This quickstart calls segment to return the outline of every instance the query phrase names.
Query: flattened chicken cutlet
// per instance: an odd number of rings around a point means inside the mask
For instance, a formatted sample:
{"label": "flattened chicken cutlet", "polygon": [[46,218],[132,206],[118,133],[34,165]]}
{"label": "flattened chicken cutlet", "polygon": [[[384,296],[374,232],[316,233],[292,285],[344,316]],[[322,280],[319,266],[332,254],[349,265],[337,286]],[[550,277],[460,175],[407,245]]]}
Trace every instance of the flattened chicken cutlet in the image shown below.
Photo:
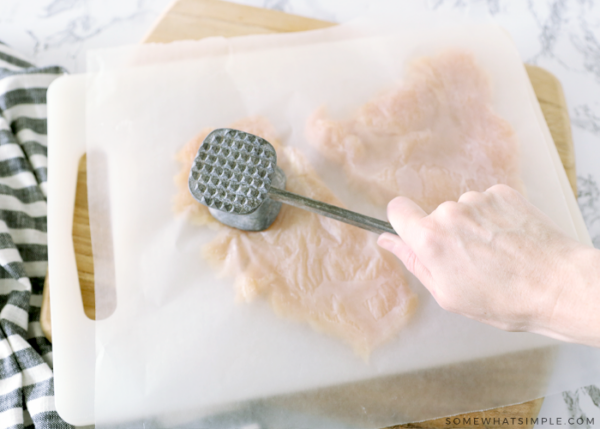
{"label": "flattened chicken cutlet", "polygon": [[[351,120],[337,121],[328,118],[324,108],[317,110],[307,122],[307,140],[331,161],[342,165],[348,178],[378,203],[384,205],[395,196],[404,195],[414,199],[429,213],[444,201],[456,199],[468,190],[484,190],[497,183],[504,183],[524,192],[519,173],[518,144],[512,127],[492,111],[490,83],[469,52],[449,51],[432,57],[418,59],[408,66],[405,81],[401,86],[366,103]],[[259,296],[266,298],[278,315],[308,323],[315,329],[338,337],[350,344],[359,355],[367,358],[373,349],[389,340],[402,329],[416,308],[417,301],[396,261],[377,247],[374,240],[376,235],[336,221],[284,205],[275,223],[266,231],[249,233],[223,226],[213,219],[207,208],[194,200],[187,188],[188,175],[199,146],[212,129],[205,129],[177,154],[183,169],[176,179],[179,189],[175,203],[176,212],[189,211],[194,223],[220,225],[221,233],[204,248],[204,256],[224,275],[234,276],[238,300],[249,302]],[[295,149],[280,145],[273,127],[263,118],[248,118],[231,125],[235,128],[260,136],[273,144],[278,154],[278,165],[287,173],[287,190],[335,205],[342,205],[323,184],[302,155]]]}
{"label": "flattened chicken cutlet", "polygon": [[326,159],[343,166],[345,173],[353,185],[365,191],[378,204],[385,204],[400,194],[414,200],[429,213],[442,203],[451,200],[457,201],[461,194],[471,190],[484,191],[495,184],[504,183],[524,193],[524,188],[520,176],[518,143],[512,126],[493,111],[491,85],[487,76],[470,53],[461,51],[445,51],[435,56],[420,58],[408,65],[404,82],[395,89],[379,96],[368,102],[349,120],[336,121],[329,118],[325,108],[320,108],[310,117],[306,129],[307,139]]}
{"label": "flattened chicken cutlet", "polygon": [[[409,288],[401,267],[396,260],[376,245],[376,235],[355,227],[299,209],[283,205],[277,219],[265,232],[245,232],[222,225],[219,235],[203,249],[203,256],[211,262],[221,274],[235,277],[236,296],[240,301],[249,302],[260,296],[266,298],[277,315],[310,324],[314,329],[340,338],[352,346],[355,352],[366,359],[373,349],[389,340],[405,325],[416,307],[417,297]],[[232,124],[232,128],[258,135],[271,143],[277,151],[278,165],[287,175],[287,190],[338,206],[342,205],[324,185],[302,155],[296,149],[280,145],[272,127],[264,118],[250,118]],[[176,179],[179,189],[176,201],[176,211],[189,210],[194,222],[201,224],[216,222],[205,207],[194,200],[187,188],[189,169],[200,145],[211,129],[206,129],[184,147],[177,156],[183,167]]]}

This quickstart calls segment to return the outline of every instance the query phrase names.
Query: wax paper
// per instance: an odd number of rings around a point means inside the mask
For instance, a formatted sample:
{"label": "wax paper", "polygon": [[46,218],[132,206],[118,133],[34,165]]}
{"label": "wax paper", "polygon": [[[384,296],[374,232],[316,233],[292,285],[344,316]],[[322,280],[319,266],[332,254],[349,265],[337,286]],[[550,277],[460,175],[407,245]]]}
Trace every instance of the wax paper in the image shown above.
{"label": "wax paper", "polygon": [[555,167],[557,157],[516,50],[502,30],[492,24],[478,25],[423,13],[411,19],[404,15],[401,26],[353,24],[309,33],[186,42],[165,46],[133,47],[97,52],[90,59],[95,72],[89,76],[86,112],[90,214],[93,248],[106,268],[96,271],[96,301],[104,318],[96,324],[96,418],[98,427],[124,423],[146,427],[226,427],[256,424],[260,427],[323,427],[374,428],[517,403],[593,382],[600,372],[596,350],[581,346],[568,346],[540,335],[505,332],[442,310],[416,279],[410,277],[410,285],[419,298],[419,308],[409,324],[391,341],[375,350],[367,361],[338,339],[312,330],[309,326],[277,316],[265,301],[236,305],[232,278],[220,277],[201,255],[203,246],[218,234],[217,230],[192,224],[189,218],[172,211],[178,165],[174,158],[178,150],[205,127],[225,127],[242,118],[258,115],[267,118],[284,144],[298,149],[343,204],[359,212],[385,219],[385,209],[349,189],[341,170],[330,164],[306,144],[304,133],[307,117],[324,104],[333,118],[345,118],[375,95],[399,83],[408,60],[456,47],[469,50],[492,79],[495,111],[513,126],[520,142],[522,176],[529,199],[574,238],[588,242],[573,196],[563,192],[566,175]]}

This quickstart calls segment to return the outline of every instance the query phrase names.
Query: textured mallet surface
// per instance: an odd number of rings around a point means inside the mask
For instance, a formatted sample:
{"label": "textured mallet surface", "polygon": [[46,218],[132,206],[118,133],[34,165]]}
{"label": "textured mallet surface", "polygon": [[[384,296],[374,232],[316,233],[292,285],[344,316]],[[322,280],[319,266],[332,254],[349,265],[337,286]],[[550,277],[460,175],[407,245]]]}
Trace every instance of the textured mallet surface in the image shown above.
{"label": "textured mallet surface", "polygon": [[245,215],[254,212],[267,199],[277,160],[276,153],[273,147],[265,140],[259,137],[242,131],[230,129],[217,129],[208,135],[199,149],[192,165],[189,176],[189,188],[193,196],[200,202],[211,208],[226,212]]}
{"label": "textured mallet surface", "polygon": [[[417,306],[417,297],[410,289],[400,263],[388,252],[378,247],[375,234],[341,222],[284,204],[274,222],[268,229],[258,232],[249,232],[225,226],[214,219],[206,206],[194,199],[187,188],[188,175],[193,161],[201,144],[212,130],[207,129],[186,144],[178,155],[182,170],[176,179],[180,190],[175,201],[176,211],[185,211],[190,220],[196,224],[210,225],[220,232],[204,246],[202,254],[215,269],[215,275],[232,278],[237,301],[248,302],[266,300],[276,314],[282,317],[309,324],[315,330],[337,337],[353,347],[356,353],[366,358],[372,350],[388,341],[408,323]],[[274,128],[265,118],[253,117],[234,122],[231,127],[260,136],[270,142],[277,151],[277,164],[286,174],[288,191],[338,206],[344,206],[320,179],[307,160],[298,149],[281,144]]]}
{"label": "textured mallet surface", "polygon": [[[309,118],[307,125],[307,141],[335,165],[341,165],[347,179],[366,195],[383,206],[396,195],[404,195],[413,199],[429,212],[445,201],[458,199],[462,193],[471,190],[482,191],[497,183],[505,183],[521,191],[519,146],[512,126],[494,112],[490,82],[471,54],[463,52],[448,51],[435,56],[422,58],[408,65],[403,82],[370,100],[351,116],[344,119],[331,119],[322,108]],[[307,323],[314,329],[342,339],[363,356],[395,337],[405,326],[415,312],[417,297],[410,289],[403,270],[390,254],[376,247],[374,234],[309,212],[284,205],[275,222],[266,231],[250,233],[216,225],[221,231],[204,249],[204,255],[222,275],[233,276],[237,299],[248,302],[258,298],[267,300],[277,315]],[[286,190],[335,205],[342,205],[320,179],[299,150],[279,144],[275,130],[264,118],[248,118],[231,126],[260,136],[272,143],[277,151],[277,163],[287,176]],[[205,207],[193,199],[186,185],[192,161],[208,130],[183,147],[179,157],[183,170],[178,178],[180,188],[175,207],[189,213],[190,219],[200,224],[217,224]]]}

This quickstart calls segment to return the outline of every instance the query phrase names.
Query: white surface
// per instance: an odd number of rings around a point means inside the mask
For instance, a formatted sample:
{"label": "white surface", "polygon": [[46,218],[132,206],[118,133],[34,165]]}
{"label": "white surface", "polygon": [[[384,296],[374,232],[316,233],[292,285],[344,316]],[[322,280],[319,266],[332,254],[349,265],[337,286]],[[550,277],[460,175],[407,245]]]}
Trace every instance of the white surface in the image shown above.
{"label": "white surface", "polygon": [[[523,61],[544,67],[558,77],[563,85],[572,120],[580,191],[580,203],[593,240],[600,248],[600,139],[600,70],[597,66],[600,41],[600,2],[575,0],[422,0],[433,9],[463,9],[474,2],[483,7],[511,34]],[[1,0],[0,5],[0,39],[28,55],[39,65],[59,64],[64,66],[71,72],[85,72],[85,53],[92,48],[115,46],[139,42],[172,0]],[[234,0],[239,3],[274,9],[335,22],[343,22],[365,13],[369,0]],[[391,2],[408,4],[413,0],[387,0]]]}
{"label": "white surface", "polygon": [[[586,388],[580,388],[571,392],[565,392],[561,395],[553,395],[545,398],[539,413],[539,422],[534,428],[554,429],[561,426],[566,426],[570,428],[595,428],[600,426],[600,408],[593,401],[597,402],[600,397],[597,389],[591,386]],[[565,402],[572,404],[570,407],[565,406]]]}
{"label": "white surface", "polygon": [[[600,180],[600,75],[597,66],[597,48],[600,38],[600,6],[599,2],[567,0],[563,1],[545,0],[525,2],[521,0],[488,0],[487,7],[497,21],[510,32],[524,61],[537,64],[554,73],[563,84],[570,109],[575,143],[580,190],[583,194],[579,200],[596,245],[600,245],[600,197],[598,191]],[[171,0],[121,0],[117,1],[95,0],[1,0],[0,5],[0,39],[27,54],[39,65],[59,64],[74,72],[84,70],[86,51],[93,47],[105,47],[138,42]],[[367,0],[241,0],[237,2],[282,10],[322,19],[341,22],[363,12]],[[431,0],[429,4],[436,8],[463,8],[469,1]]]}
{"label": "white surface", "polygon": [[93,393],[94,389],[95,331],[94,322],[87,317],[83,310],[72,237],[72,230],[78,163],[85,150],[85,75],[60,77],[52,83],[48,91],[48,143],[49,147],[48,162],[48,225],[48,242],[49,266],[52,273],[51,290],[52,298],[51,302],[56,408],[62,418],[73,424],[79,425],[92,423],[94,414]]}
{"label": "white surface", "polygon": [[[205,126],[224,126],[243,116],[259,114],[268,117],[289,143],[315,159],[302,134],[307,116],[325,101],[334,115],[346,115],[378,92],[394,84],[408,58],[433,53],[446,46],[469,48],[493,80],[495,110],[514,126],[521,144],[523,177],[530,200],[557,222],[567,233],[583,242],[589,240],[564,174],[557,174],[558,157],[540,110],[533,105],[533,93],[519,58],[502,31],[492,28],[475,27],[447,30],[432,26],[405,23],[398,38],[345,41],[244,55],[233,45],[234,56],[99,74],[90,81],[88,107],[88,153],[104,152],[110,174],[108,180],[116,267],[117,311],[97,325],[98,356],[96,394],[98,415],[107,420],[137,418],[189,408],[218,406],[242,400],[309,389],[538,347],[556,342],[540,336],[504,332],[441,310],[423,289],[417,287],[422,306],[414,321],[395,340],[375,352],[367,365],[350,348],[303,325],[288,322],[274,315],[263,301],[242,307],[235,305],[231,278],[219,279],[199,256],[202,245],[213,237],[215,232],[189,225],[184,218],[174,219],[169,205],[175,190],[171,182],[178,166],[165,162],[191,137]],[[88,184],[100,173],[88,164]],[[195,326],[183,336],[170,334],[185,326]],[[345,69],[345,85],[331,85]],[[344,201],[362,212],[359,200]],[[328,166],[314,164],[322,178]],[[287,76],[274,86],[273,75]],[[253,97],[253,88],[261,88],[260,97]]]}

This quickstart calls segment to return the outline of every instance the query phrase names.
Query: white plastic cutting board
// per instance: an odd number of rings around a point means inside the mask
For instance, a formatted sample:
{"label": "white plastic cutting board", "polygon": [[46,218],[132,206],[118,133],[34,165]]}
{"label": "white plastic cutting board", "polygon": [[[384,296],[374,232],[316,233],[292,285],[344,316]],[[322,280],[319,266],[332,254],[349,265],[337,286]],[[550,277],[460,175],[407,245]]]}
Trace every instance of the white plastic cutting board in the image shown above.
{"label": "white plastic cutting board", "polygon": [[[56,407],[61,416],[71,423],[79,425],[92,423],[94,412],[94,344],[95,332],[94,325],[83,312],[71,237],[73,209],[78,160],[85,150],[85,96],[86,80],[84,75],[59,78],[50,88],[48,95],[49,126],[48,130],[49,152],[49,200],[48,211],[49,233],[49,262],[53,280],[51,286],[54,344]],[[472,325],[473,335],[484,335],[488,331],[498,338],[506,338],[506,343],[499,342],[496,350],[463,350],[460,355],[456,353],[446,355],[435,352],[452,340],[453,332],[435,331],[435,338],[428,338],[431,349],[426,361],[421,354],[411,359],[410,353],[392,361],[383,357],[378,361],[374,358],[375,368],[369,368],[358,358],[339,359],[339,356],[348,356],[346,346],[336,345],[335,340],[320,336],[303,327],[273,327],[289,337],[298,339],[298,350],[287,350],[292,355],[304,354],[306,346],[328,351],[330,359],[303,360],[301,369],[293,358],[288,369],[267,367],[257,370],[268,374],[275,369],[292,375],[280,384],[275,376],[267,384],[255,387],[252,383],[222,389],[213,404],[260,396],[294,391],[420,368],[435,366],[470,358],[546,345],[553,342],[542,337],[525,334],[501,333],[484,325]],[[569,214],[570,232],[584,242],[590,242],[551,138],[532,90],[528,86],[528,98],[536,110],[537,124],[549,150],[551,161],[545,167],[557,169],[560,188],[550,191],[560,193]],[[230,341],[223,345],[225,350],[257,346],[246,342],[246,338],[233,333]],[[116,378],[113,386],[119,386],[115,395],[128,390],[127,379]],[[269,314],[267,320],[257,321],[254,327],[273,323]],[[198,370],[210,373],[213,369],[209,364]],[[418,288],[422,302],[427,303],[425,292]],[[152,80],[151,70],[143,78]],[[245,369],[241,366],[238,370],[242,375]],[[449,320],[460,316],[448,315]],[[328,367],[335,368],[337,372],[329,371]],[[251,313],[257,309],[243,310]],[[527,79],[524,70],[522,79]],[[294,379],[293,373],[300,374]]]}
{"label": "white plastic cutting board", "polygon": [[59,77],[50,87],[47,94],[48,112],[48,181],[49,185],[48,212],[49,271],[54,279],[50,283],[55,384],[55,402],[57,410],[63,419],[74,425],[85,425],[94,423],[94,396],[95,324],[84,313],[72,238],[73,216],[79,159],[85,153],[85,75]]}

